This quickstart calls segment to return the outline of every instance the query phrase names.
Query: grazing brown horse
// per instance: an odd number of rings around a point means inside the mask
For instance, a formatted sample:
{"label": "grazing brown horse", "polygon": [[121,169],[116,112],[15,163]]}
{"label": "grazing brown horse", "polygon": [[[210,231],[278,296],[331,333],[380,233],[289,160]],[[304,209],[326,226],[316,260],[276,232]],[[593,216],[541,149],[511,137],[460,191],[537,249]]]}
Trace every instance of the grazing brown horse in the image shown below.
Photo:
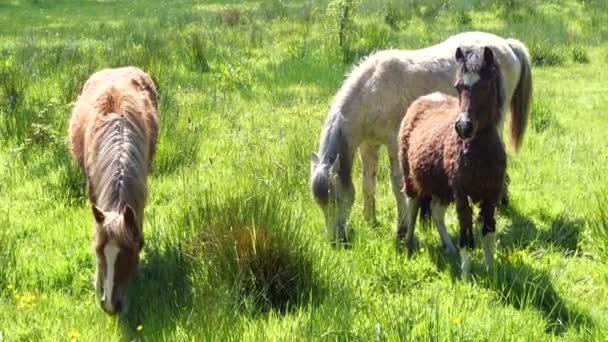
{"label": "grazing brown horse", "polygon": [[[409,108],[401,124],[399,139],[399,153],[404,179],[404,189],[408,199],[407,231],[398,230],[398,242],[404,238],[410,255],[414,247],[414,231],[421,200],[431,200],[431,214],[438,227],[444,247],[450,252],[456,252],[444,223],[445,210],[448,204],[455,201],[460,228],[460,246],[462,277],[468,280],[471,264],[470,251],[474,246],[472,212],[469,201],[480,204],[481,210],[483,242],[486,265],[489,269],[492,264],[495,228],[494,207],[499,203],[503,189],[507,163],[506,153],[499,132],[505,97],[500,68],[491,49],[487,47],[467,49],[457,47],[455,57],[458,64],[455,87],[458,93],[458,98],[439,93],[434,93],[417,99]],[[521,129],[511,129],[511,136],[517,147],[523,135],[523,126],[514,126]]]}
{"label": "grazing brown horse", "polygon": [[134,66],[116,69],[106,69],[93,74],[86,83],[73,109],[70,124],[70,141],[73,158],[80,164],[86,174],[89,198],[96,223],[95,236],[95,250],[97,258],[96,287],[102,308],[111,315],[125,310],[127,284],[136,272],[140,252],[143,246],[143,216],[147,193],[147,176],[154,153],[158,132],[157,95],[154,83],[146,73]]}

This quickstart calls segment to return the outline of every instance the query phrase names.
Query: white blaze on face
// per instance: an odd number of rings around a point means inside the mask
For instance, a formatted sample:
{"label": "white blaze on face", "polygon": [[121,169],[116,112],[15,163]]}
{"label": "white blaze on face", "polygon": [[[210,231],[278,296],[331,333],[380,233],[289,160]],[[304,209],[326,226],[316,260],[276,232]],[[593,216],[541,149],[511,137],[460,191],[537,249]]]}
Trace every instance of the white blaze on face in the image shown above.
{"label": "white blaze on face", "polygon": [[103,304],[108,311],[113,311],[112,297],[114,285],[115,267],[116,262],[120,249],[116,242],[113,240],[109,240],[106,244],[104,248],[104,253],[106,264],[106,271],[104,285]]}
{"label": "white blaze on face", "polygon": [[471,86],[478,82],[480,79],[480,78],[479,74],[472,72],[466,72],[463,77],[463,83],[468,86]]}

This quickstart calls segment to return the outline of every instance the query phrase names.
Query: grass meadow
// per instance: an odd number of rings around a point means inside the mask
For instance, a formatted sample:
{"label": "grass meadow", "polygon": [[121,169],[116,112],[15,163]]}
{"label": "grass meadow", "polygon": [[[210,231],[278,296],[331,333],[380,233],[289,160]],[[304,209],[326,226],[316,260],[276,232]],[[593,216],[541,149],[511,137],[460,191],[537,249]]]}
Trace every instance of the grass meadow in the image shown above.
{"label": "grass meadow", "polygon": [[[0,2],[0,341],[214,340],[275,341],[308,340],[431,340],[606,341],[608,333],[608,81],[608,3],[602,0],[550,0],[444,1],[432,0],[244,1],[114,0],[83,1],[7,0]],[[363,220],[358,159],[355,166],[357,196],[350,223],[356,234],[351,250],[332,248],[325,233],[323,217],[309,193],[310,153],[317,149],[320,131],[332,98],[355,63],[375,50],[390,48],[414,49],[437,43],[455,33],[479,29],[524,41],[533,58],[534,101],[528,131],[520,153],[509,152],[511,204],[497,214],[498,242],[495,271],[485,273],[481,248],[475,251],[472,283],[460,281],[457,257],[447,257],[442,251],[436,229],[418,230],[421,248],[411,261],[396,251],[394,241],[395,203],[389,186],[387,157],[382,156],[378,198],[378,223]],[[121,317],[108,316],[99,308],[92,284],[95,260],[92,249],[93,218],[85,195],[84,176],[69,157],[66,135],[70,108],[86,80],[97,69],[136,64],[154,78],[160,93],[161,136],[149,183],[150,195],[145,217],[145,247],[138,275],[130,291],[130,310]],[[448,226],[454,240],[459,234],[453,207],[448,214]]]}

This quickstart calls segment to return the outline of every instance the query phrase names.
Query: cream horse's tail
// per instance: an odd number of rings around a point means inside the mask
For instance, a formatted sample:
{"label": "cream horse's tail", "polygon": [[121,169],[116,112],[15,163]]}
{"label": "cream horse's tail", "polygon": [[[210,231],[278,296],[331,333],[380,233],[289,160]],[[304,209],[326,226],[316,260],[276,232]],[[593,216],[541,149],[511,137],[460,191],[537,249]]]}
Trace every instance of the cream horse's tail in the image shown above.
{"label": "cream horse's tail", "polygon": [[512,144],[517,152],[521,145],[526,128],[529,114],[532,97],[532,79],[530,57],[526,46],[520,41],[513,39],[507,39],[508,44],[519,60],[521,67],[520,77],[518,82],[510,104],[511,110],[511,126],[510,131]]}

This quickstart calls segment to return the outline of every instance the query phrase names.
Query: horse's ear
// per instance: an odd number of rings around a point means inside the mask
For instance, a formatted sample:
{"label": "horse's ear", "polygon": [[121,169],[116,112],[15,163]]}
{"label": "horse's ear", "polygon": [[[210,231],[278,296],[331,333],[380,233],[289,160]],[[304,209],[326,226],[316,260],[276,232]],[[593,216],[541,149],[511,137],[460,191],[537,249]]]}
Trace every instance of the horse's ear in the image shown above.
{"label": "horse's ear", "polygon": [[97,223],[102,224],[103,224],[105,217],[103,211],[96,206],[94,205],[92,205],[92,211],[94,216]]}
{"label": "horse's ear", "polygon": [[493,52],[489,47],[485,47],[484,50],[484,61],[486,64],[490,64],[494,62],[494,56]]}
{"label": "horse's ear", "polygon": [[337,175],[340,170],[340,154],[338,153],[335,160],[332,164],[330,168],[330,175]]}
{"label": "horse's ear", "polygon": [[319,158],[317,154],[313,152],[312,154],[311,152],[311,164],[312,162],[313,166],[316,166],[319,162]]}
{"label": "horse's ear", "polygon": [[456,50],[455,57],[456,61],[460,63],[464,58],[464,55],[462,50],[459,46]]}
{"label": "horse's ear", "polygon": [[124,221],[126,225],[132,227],[136,226],[136,216],[133,209],[128,205],[126,205],[124,211],[123,216],[124,214]]}
{"label": "horse's ear", "polygon": [[123,215],[124,219],[124,223],[130,237],[135,244],[135,248],[138,250],[141,250],[143,246],[143,237],[138,226],[137,227],[136,215],[132,207],[126,204]]}

